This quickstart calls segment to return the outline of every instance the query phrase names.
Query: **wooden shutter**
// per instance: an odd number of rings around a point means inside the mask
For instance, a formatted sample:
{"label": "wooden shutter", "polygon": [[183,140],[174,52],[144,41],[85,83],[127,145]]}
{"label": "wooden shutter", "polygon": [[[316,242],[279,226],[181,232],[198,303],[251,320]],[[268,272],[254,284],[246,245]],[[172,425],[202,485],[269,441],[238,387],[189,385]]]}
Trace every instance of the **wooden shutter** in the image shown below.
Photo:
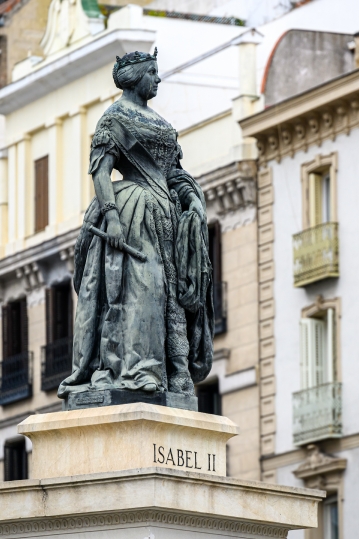
{"label": "wooden shutter", "polygon": [[307,389],[324,383],[326,350],[326,323],[322,320],[311,318],[303,318],[300,323],[301,332],[300,347],[301,379],[301,389]]}
{"label": "wooden shutter", "polygon": [[45,229],[48,224],[48,155],[35,161],[35,233]]}
{"label": "wooden shutter", "polygon": [[327,312],[327,359],[326,378],[326,382],[330,383],[334,381],[334,377],[335,347],[335,341],[336,343],[335,334],[334,309],[330,308]]}
{"label": "wooden shutter", "polygon": [[2,308],[2,358],[3,360],[9,357],[9,344],[8,340],[9,336],[9,306],[7,305],[3,305]]}
{"label": "wooden shutter", "polygon": [[312,173],[309,176],[309,211],[310,227],[313,227],[322,223],[322,174]]}
{"label": "wooden shutter", "polygon": [[209,257],[211,261],[213,269],[213,283],[220,283],[222,280],[221,247],[221,226],[219,220],[209,225],[208,229],[209,235]]}
{"label": "wooden shutter", "polygon": [[309,378],[310,353],[309,340],[309,319],[305,318],[300,320],[300,333],[301,331],[300,340],[300,360],[301,382],[301,389],[308,389],[310,381]]}
{"label": "wooden shutter", "polygon": [[24,298],[20,300],[20,336],[21,344],[20,342],[21,349],[21,353],[24,353],[28,351],[28,321],[27,306],[27,302],[26,298]]}
{"label": "wooden shutter", "polygon": [[325,382],[326,360],[326,325],[324,321],[316,319],[312,319],[313,333],[313,352],[312,365],[313,373],[312,377],[313,381],[313,386],[321,385]]}
{"label": "wooden shutter", "polygon": [[54,340],[54,319],[53,315],[54,311],[54,288],[47,288],[45,292],[45,297],[46,319],[46,343],[51,344]]}

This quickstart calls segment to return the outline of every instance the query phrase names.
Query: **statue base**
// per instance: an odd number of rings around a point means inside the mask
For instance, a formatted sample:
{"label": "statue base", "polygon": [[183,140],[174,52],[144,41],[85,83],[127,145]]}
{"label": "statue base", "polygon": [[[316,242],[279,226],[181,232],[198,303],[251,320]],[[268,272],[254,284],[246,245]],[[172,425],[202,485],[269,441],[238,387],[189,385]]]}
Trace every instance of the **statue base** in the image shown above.
{"label": "statue base", "polygon": [[226,442],[240,430],[229,418],[144,403],[134,403],[123,405],[32,415],[19,425],[18,430],[30,438],[33,444],[31,479],[22,481],[0,482],[0,536],[9,539],[33,539],[37,538],[78,539],[85,536],[89,539],[165,539],[202,539],[206,536],[216,539],[243,539],[286,538],[289,530],[317,527],[317,507],[325,493],[317,490],[286,487],[226,477]]}
{"label": "statue base", "polygon": [[198,412],[198,399],[194,396],[190,397],[176,393],[168,392],[161,392],[157,391],[153,393],[138,390],[134,391],[122,389],[105,389],[103,390],[89,390],[69,393],[64,400],[62,407],[63,411],[75,410],[89,408],[95,408],[107,406],[138,403],[141,402],[151,404]]}

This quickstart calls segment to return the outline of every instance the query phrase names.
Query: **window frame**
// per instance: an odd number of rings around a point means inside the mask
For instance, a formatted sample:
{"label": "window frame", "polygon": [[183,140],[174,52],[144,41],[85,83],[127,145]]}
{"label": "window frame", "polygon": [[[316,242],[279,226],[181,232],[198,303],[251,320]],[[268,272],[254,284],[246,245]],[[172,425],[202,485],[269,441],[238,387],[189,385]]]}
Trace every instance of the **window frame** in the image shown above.
{"label": "window frame", "polygon": [[302,226],[303,230],[313,227],[313,216],[311,216],[311,205],[310,201],[311,197],[310,192],[313,190],[311,177],[316,174],[320,174],[324,180],[325,175],[329,174],[330,182],[330,221],[327,222],[338,222],[337,207],[337,180],[338,156],[337,152],[332,152],[331,154],[325,155],[318,154],[313,161],[302,164],[301,169],[302,197]]}
{"label": "window frame", "polygon": [[310,318],[321,318],[328,309],[333,309],[334,313],[333,319],[334,331],[333,362],[333,381],[342,382],[341,367],[341,298],[323,299],[322,295],[318,295],[314,303],[302,309],[301,314],[301,319]]}

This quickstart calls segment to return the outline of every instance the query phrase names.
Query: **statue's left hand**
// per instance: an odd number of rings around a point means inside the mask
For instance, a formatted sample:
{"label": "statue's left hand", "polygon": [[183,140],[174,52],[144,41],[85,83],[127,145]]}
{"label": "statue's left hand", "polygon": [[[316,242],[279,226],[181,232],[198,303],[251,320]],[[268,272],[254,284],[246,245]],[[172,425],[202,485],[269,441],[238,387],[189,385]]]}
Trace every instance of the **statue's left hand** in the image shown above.
{"label": "statue's left hand", "polygon": [[201,202],[197,196],[193,193],[191,197],[191,199],[189,207],[189,211],[195,211],[199,216],[202,224],[205,221],[206,217],[203,206],[202,206]]}

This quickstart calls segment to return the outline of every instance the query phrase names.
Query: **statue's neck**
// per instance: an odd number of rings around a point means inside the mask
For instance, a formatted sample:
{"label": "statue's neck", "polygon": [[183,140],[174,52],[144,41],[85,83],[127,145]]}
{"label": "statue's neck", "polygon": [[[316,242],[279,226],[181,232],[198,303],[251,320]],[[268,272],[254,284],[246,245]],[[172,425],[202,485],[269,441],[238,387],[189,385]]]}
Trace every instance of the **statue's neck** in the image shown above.
{"label": "statue's neck", "polygon": [[145,99],[139,95],[138,94],[135,89],[133,89],[127,88],[123,90],[123,94],[121,98],[122,99],[124,99],[127,103],[129,107],[131,102],[132,103],[134,107],[135,106],[143,108],[147,108],[147,99]]}

